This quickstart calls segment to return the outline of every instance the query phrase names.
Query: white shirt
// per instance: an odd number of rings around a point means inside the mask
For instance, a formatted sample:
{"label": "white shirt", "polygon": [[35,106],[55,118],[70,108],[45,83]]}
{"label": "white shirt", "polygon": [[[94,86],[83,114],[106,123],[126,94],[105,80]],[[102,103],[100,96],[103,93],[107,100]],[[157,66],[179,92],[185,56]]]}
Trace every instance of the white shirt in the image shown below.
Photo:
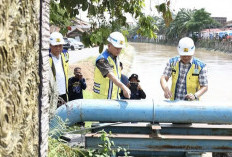
{"label": "white shirt", "polygon": [[67,94],[66,93],[66,87],[65,76],[63,67],[62,62],[61,55],[59,55],[58,59],[56,56],[52,55],[53,62],[55,67],[56,73],[56,79],[57,87],[59,95]]}

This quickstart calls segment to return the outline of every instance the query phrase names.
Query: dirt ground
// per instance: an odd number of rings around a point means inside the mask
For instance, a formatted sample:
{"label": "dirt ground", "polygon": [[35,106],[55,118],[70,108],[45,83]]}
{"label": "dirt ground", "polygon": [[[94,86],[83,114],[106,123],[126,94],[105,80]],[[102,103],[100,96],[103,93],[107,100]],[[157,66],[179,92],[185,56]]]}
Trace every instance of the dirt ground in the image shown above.
{"label": "dirt ground", "polygon": [[69,77],[73,76],[73,72],[75,67],[80,67],[82,71],[83,76],[86,80],[87,86],[87,90],[91,91],[93,87],[94,77],[94,67],[95,69],[93,59],[87,59],[87,60],[76,63],[69,66],[69,70],[70,70],[69,74],[72,75]]}

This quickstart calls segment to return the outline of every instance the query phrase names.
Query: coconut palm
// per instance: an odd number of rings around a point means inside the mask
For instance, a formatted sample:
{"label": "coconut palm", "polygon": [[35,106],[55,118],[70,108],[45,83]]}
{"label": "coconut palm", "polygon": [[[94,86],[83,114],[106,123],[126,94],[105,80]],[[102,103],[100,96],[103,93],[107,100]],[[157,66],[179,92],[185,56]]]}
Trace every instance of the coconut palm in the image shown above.
{"label": "coconut palm", "polygon": [[188,22],[193,18],[194,12],[196,10],[191,10],[182,8],[178,13],[175,18],[173,22],[172,22],[170,26],[167,30],[166,35],[169,37],[173,37],[171,38],[175,37],[179,38],[183,36],[186,36],[190,30],[189,30],[187,26],[188,26]]}

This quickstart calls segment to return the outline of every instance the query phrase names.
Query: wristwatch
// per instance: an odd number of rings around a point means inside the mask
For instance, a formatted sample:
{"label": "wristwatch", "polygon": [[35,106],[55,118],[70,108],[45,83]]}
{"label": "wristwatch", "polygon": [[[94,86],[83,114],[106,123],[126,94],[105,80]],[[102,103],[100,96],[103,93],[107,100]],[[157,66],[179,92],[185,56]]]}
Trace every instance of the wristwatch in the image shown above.
{"label": "wristwatch", "polygon": [[195,95],[197,94],[194,94],[195,99],[197,99],[199,98]]}

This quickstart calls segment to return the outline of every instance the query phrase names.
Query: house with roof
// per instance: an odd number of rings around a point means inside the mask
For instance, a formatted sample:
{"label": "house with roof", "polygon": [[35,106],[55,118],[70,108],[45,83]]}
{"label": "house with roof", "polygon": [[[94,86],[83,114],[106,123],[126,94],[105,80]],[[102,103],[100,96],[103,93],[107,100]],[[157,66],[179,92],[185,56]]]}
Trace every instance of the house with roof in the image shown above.
{"label": "house with roof", "polygon": [[211,29],[203,29],[201,32],[201,38],[204,39],[209,39],[218,38],[219,32],[224,31],[221,29],[217,28],[213,28]]}
{"label": "house with roof", "polygon": [[225,24],[225,27],[232,29],[232,19],[231,21],[227,21]]}
{"label": "house with roof", "polygon": [[75,38],[76,40],[81,41],[82,37],[82,35],[85,31],[86,32],[90,31],[91,25],[89,23],[82,20],[78,18],[77,18],[71,22],[74,24],[67,29],[69,29],[67,33],[67,37],[71,38]]}

